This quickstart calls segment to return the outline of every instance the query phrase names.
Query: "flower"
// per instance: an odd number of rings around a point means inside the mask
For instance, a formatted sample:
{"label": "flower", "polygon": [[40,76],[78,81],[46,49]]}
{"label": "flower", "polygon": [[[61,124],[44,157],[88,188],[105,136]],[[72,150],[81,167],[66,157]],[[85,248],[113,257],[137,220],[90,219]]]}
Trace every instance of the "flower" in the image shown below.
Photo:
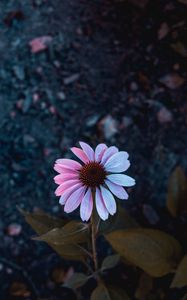
{"label": "flower", "polygon": [[128,187],[135,185],[135,180],[127,175],[121,173],[126,171],[130,165],[128,158],[128,153],[123,151],[119,151],[117,147],[114,146],[108,147],[104,144],[99,144],[94,151],[87,143],[80,142],[81,149],[74,147],[70,150],[80,159],[81,163],[71,159],[57,159],[53,168],[60,174],[54,177],[55,183],[59,185],[55,192],[56,196],[61,196],[59,203],[64,206],[64,211],[69,214],[80,206],[80,216],[83,221],[88,221],[92,213],[94,201],[98,214],[102,220],[106,220],[110,215],[114,215],[116,212],[116,202],[113,195],[122,200],[128,199],[128,195],[123,186]]}

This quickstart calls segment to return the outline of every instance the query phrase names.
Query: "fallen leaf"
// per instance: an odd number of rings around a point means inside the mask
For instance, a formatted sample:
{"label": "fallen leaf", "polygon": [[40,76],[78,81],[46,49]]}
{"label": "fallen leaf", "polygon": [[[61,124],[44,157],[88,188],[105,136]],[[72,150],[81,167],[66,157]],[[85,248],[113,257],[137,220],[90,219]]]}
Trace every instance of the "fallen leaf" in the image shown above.
{"label": "fallen leaf", "polygon": [[24,283],[20,282],[13,282],[11,286],[10,287],[10,295],[16,297],[22,297],[27,298],[27,297],[31,296],[31,292],[29,291],[27,286]]}
{"label": "fallen leaf", "polygon": [[187,57],[187,50],[185,46],[180,42],[175,43],[171,44],[171,48],[173,49],[179,54],[184,57]]}
{"label": "fallen leaf", "polygon": [[52,37],[50,36],[42,36],[40,37],[35,38],[29,42],[29,46],[31,47],[31,51],[32,53],[36,53],[40,52],[48,48],[49,43],[51,43],[52,39]]}
{"label": "fallen leaf", "polygon": [[178,74],[176,73],[172,73],[174,74],[168,74],[162,77],[159,81],[165,85],[167,87],[171,89],[175,89],[183,85],[185,81],[185,79]]}
{"label": "fallen leaf", "polygon": [[104,236],[114,249],[114,250],[118,252],[121,257],[123,257],[136,266],[143,270],[151,276],[156,277],[160,277],[165,275],[173,271],[175,267],[181,256],[181,247],[177,240],[171,236],[163,232],[158,230],[148,229],[131,229],[114,231]]}
{"label": "fallen leaf", "polygon": [[170,30],[170,29],[167,23],[165,22],[163,22],[160,26],[159,30],[158,31],[158,40],[162,40],[165,36],[166,37]]}
{"label": "fallen leaf", "polygon": [[170,176],[168,183],[167,202],[167,207],[172,216],[176,217],[182,213],[187,211],[187,179],[181,167],[179,166],[175,168],[175,169]]}
{"label": "fallen leaf", "polygon": [[176,273],[170,287],[173,288],[181,288],[185,286],[187,286],[187,255],[185,255],[181,261],[176,271]]}

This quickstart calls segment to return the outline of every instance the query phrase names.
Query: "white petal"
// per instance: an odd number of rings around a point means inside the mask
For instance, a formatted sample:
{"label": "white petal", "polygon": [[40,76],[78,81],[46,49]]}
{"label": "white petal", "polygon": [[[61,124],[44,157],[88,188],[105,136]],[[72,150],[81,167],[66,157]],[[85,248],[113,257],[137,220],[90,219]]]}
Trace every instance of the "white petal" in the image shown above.
{"label": "white petal", "polygon": [[114,183],[119,185],[128,187],[133,186],[135,185],[135,181],[132,177],[122,174],[110,174],[112,175],[108,175],[107,178],[108,179]]}
{"label": "white petal", "polygon": [[110,157],[107,161],[104,166],[106,170],[106,171],[111,172],[123,172],[127,170],[129,168],[130,164],[129,160],[127,159],[128,157],[128,153],[126,152],[121,151],[117,153],[116,153]]}
{"label": "white petal", "polygon": [[96,207],[97,211],[101,219],[104,220],[108,219],[109,214],[103,201],[102,194],[101,196],[101,192],[97,187],[96,190],[95,199]]}
{"label": "white petal", "polygon": [[114,146],[109,147],[106,151],[105,151],[103,156],[101,160],[101,163],[104,165],[111,156],[118,152],[118,148]]}
{"label": "white petal", "polygon": [[86,188],[84,187],[80,187],[80,188],[74,191],[67,200],[65,204],[64,211],[67,213],[69,213],[75,210],[80,204],[84,195]]}
{"label": "white petal", "polygon": [[106,180],[105,179],[105,183],[113,194],[118,198],[122,200],[124,200],[128,199],[128,195],[124,188],[123,187],[111,182],[112,181]]}
{"label": "white petal", "polygon": [[88,221],[91,215],[93,208],[93,201],[92,196],[91,189],[89,188],[83,198],[81,203],[80,210],[80,214],[82,221]]}
{"label": "white petal", "polygon": [[98,145],[97,146],[95,150],[95,161],[100,162],[104,154],[104,153],[108,147],[104,144],[103,143]]}
{"label": "white petal", "polygon": [[103,186],[99,187],[101,188],[101,192],[103,200],[108,211],[111,215],[114,215],[116,212],[117,207],[116,206],[116,202],[113,196],[110,191],[103,187]]}
{"label": "white petal", "polygon": [[89,144],[83,142],[79,142],[80,145],[84,152],[87,156],[89,160],[90,161],[94,161],[94,150],[89,146],[91,145],[87,145]]}

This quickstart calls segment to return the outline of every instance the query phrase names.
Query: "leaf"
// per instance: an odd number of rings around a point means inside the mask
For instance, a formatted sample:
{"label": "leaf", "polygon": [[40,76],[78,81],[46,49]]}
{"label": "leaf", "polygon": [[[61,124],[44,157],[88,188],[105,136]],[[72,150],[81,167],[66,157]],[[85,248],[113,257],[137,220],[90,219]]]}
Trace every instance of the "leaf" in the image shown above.
{"label": "leaf", "polygon": [[91,296],[91,300],[130,300],[128,296],[124,290],[118,287],[112,286],[107,286],[107,287],[103,284],[99,284],[93,292]]}
{"label": "leaf", "polygon": [[144,270],[145,272],[154,277],[160,277],[165,275],[173,271],[175,267],[177,262],[180,258],[181,254],[181,247],[177,240],[171,236],[163,232],[158,230],[148,229],[130,229],[128,230],[119,230],[105,235],[106,239],[119,254],[126,259],[136,266]]}
{"label": "leaf", "polygon": [[187,211],[187,180],[185,175],[183,171],[179,165],[172,173],[169,179],[168,184],[167,203],[167,207],[172,216],[176,217],[182,213]]}
{"label": "leaf", "polygon": [[113,268],[119,263],[120,257],[117,253],[117,255],[115,254],[116,255],[111,255],[105,258],[102,263],[101,269],[102,271],[104,270]]}
{"label": "leaf", "polygon": [[65,220],[51,216],[42,211],[37,212],[33,213],[29,213],[19,208],[19,210],[23,215],[24,216],[27,223],[39,234],[44,234],[50,230],[57,227],[58,228],[63,226],[66,222]]}
{"label": "leaf", "polygon": [[178,0],[179,2],[187,5],[187,0]]}
{"label": "leaf", "polygon": [[25,283],[19,282],[13,282],[11,286],[10,287],[10,295],[14,297],[20,297],[27,298],[31,296],[31,292],[29,291],[27,285],[26,287]]}
{"label": "leaf", "polygon": [[82,243],[86,241],[87,239],[88,229],[88,225],[80,222],[75,221],[71,221],[61,228],[54,228],[46,233],[38,237],[33,238],[36,240],[43,241],[44,241],[48,243],[51,243],[55,245],[68,244]]}
{"label": "leaf", "polygon": [[[62,219],[51,216],[41,211],[36,213],[29,213],[19,209],[20,212],[24,215],[25,219],[38,234],[44,234],[56,227],[56,228],[60,228],[67,223],[66,222],[66,221]],[[48,242],[49,246],[54,249],[57,253],[65,259],[72,260],[77,260],[84,261],[86,256],[85,251],[80,246],[75,244],[65,245],[55,245],[50,242]]]}
{"label": "leaf", "polygon": [[139,281],[138,287],[136,291],[135,296],[138,300],[141,300],[148,299],[146,298],[148,294],[149,294],[153,287],[153,283],[152,276],[151,278],[148,274],[144,273],[143,273],[140,278]]}
{"label": "leaf", "polygon": [[100,234],[105,234],[113,231],[119,229],[125,229],[134,228],[138,227],[138,224],[136,222],[127,212],[121,205],[118,205],[117,212],[114,216],[110,216],[105,222],[101,221],[100,227],[99,230]]}
{"label": "leaf", "polygon": [[187,286],[187,255],[185,255],[181,261],[176,271],[176,273],[173,280],[171,284],[171,288],[180,288],[186,286]]}
{"label": "leaf", "polygon": [[66,281],[67,282],[63,285],[72,289],[76,289],[84,285],[90,278],[90,276],[88,276],[82,273],[75,273]]}

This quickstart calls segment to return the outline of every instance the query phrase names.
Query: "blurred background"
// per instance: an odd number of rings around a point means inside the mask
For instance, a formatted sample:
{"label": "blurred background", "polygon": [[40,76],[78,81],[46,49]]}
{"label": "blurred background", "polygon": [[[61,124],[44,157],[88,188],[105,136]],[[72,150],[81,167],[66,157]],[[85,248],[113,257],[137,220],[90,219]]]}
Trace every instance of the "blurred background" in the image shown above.
{"label": "blurred background", "polygon": [[[54,193],[55,187],[53,165],[56,158],[72,156],[68,150],[80,140],[86,141],[94,147],[100,142],[116,146],[129,152],[131,163],[129,175],[136,178],[137,184],[125,206],[142,225],[160,228],[173,234],[179,239],[186,228],[186,220],[180,217],[177,222],[166,209],[167,186],[168,178],[175,167],[179,165],[185,170],[187,166],[187,141],[186,128],[187,118],[186,83],[187,65],[186,24],[187,0],[165,0],[161,1],[135,0],[130,1],[98,0],[24,0],[0,0],[0,7],[0,283],[0,299],[76,299],[75,294],[60,286],[66,273],[76,269],[77,265],[59,258],[48,246],[29,239],[34,233],[24,220],[17,207],[32,211],[42,209],[55,215],[62,216],[62,210]],[[153,299],[181,299],[183,294],[167,291],[163,298]],[[89,299],[85,291],[84,299]],[[136,286],[136,278],[132,284]]]}

